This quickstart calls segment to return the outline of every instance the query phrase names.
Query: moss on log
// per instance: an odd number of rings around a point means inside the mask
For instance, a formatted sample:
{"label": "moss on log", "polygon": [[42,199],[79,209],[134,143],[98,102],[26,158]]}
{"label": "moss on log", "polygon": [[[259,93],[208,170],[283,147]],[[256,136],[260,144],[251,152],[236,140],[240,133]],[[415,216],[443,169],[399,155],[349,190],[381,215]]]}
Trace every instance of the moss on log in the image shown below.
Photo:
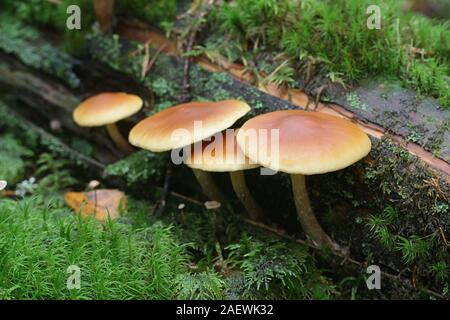
{"label": "moss on log", "polygon": [[[450,260],[448,250],[450,235],[449,183],[447,178],[432,170],[418,158],[414,157],[390,139],[373,140],[373,149],[365,160],[342,171],[307,178],[313,206],[326,231],[338,242],[349,249],[351,256],[370,264],[377,264],[392,275],[410,279],[414,285],[398,287],[394,294],[416,296],[421,288],[430,288],[440,292],[448,290],[448,283]],[[68,132],[82,135],[95,145],[106,138],[103,131],[79,129],[71,122],[71,112],[79,100],[93,93],[108,89],[128,90],[141,95],[147,101],[145,110],[126,124],[127,128],[138,119],[176,103],[179,97],[183,71],[183,62],[179,58],[159,53],[149,72],[143,76],[140,67],[144,61],[143,46],[114,37],[93,35],[91,39],[91,56],[104,63],[93,62],[88,58],[72,69],[81,82],[75,89],[54,80],[48,70],[37,70],[27,65],[21,56],[1,53],[0,72],[0,81],[8,94],[15,93],[14,98],[24,102],[16,112],[41,126],[56,115]],[[252,110],[246,118],[269,111],[298,108],[288,102],[266,94],[223,73],[211,73],[193,65],[190,70],[191,94],[194,99],[219,100],[228,98],[243,99],[251,105]],[[294,203],[290,197],[288,177],[284,175],[268,176],[259,176],[257,171],[251,169],[246,175],[255,195],[273,222],[296,234],[300,228],[295,217]],[[108,151],[112,156],[107,159],[96,159],[104,163],[115,161],[113,147]],[[141,183],[138,176],[132,182]],[[39,118],[34,116],[38,110]]]}

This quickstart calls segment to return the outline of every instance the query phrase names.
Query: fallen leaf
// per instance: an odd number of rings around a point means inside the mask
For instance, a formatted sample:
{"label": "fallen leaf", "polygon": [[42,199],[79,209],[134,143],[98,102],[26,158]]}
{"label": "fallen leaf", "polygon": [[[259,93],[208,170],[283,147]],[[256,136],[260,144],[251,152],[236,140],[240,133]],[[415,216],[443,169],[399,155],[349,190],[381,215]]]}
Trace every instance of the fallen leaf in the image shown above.
{"label": "fallen leaf", "polygon": [[119,218],[119,212],[126,207],[126,197],[122,191],[111,189],[101,189],[87,192],[67,192],[64,197],[67,205],[77,213],[79,213],[82,217],[93,216],[99,221],[106,221],[109,215],[112,219]]}

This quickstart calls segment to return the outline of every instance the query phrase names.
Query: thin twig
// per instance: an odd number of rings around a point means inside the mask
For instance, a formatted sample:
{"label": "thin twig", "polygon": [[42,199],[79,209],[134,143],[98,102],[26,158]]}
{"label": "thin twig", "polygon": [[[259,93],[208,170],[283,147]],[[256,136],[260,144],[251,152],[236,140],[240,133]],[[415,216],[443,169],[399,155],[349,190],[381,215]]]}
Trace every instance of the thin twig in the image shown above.
{"label": "thin twig", "polygon": [[204,206],[204,203],[200,201],[194,199],[183,195],[176,192],[170,192],[171,197],[172,196],[186,201],[199,206]]}
{"label": "thin twig", "polygon": [[[322,250],[320,248],[309,242],[290,236],[285,230],[269,226],[261,222],[255,221],[248,219],[243,219],[244,222],[252,226],[272,234],[279,236],[279,237],[296,243],[301,245],[305,245],[316,251]],[[348,255],[343,254],[337,251],[331,251],[332,255],[343,259],[342,264],[347,262],[360,268],[366,268],[368,263],[355,260]],[[413,288],[409,280],[403,278],[399,275],[395,275],[382,271],[381,270],[381,275],[394,281],[399,281],[408,286]],[[204,207],[204,204],[201,202],[186,196],[179,194],[180,193],[171,192],[170,195],[177,198],[182,199],[195,205]],[[446,299],[443,295],[432,290],[425,288],[420,289],[430,295],[440,299]]]}
{"label": "thin twig", "polygon": [[[204,24],[202,19],[207,15],[210,10],[214,5],[215,0],[207,0],[195,6],[196,7],[191,7],[186,14],[179,17],[180,19],[184,19],[190,17],[194,23],[189,26],[187,32],[187,40],[184,41],[183,50],[184,53],[192,51],[193,46],[197,33],[200,31]],[[179,100],[183,103],[187,102],[191,100],[191,96],[189,91],[190,87],[189,78],[190,67],[192,62],[192,57],[184,57],[183,80]]]}
{"label": "thin twig", "polygon": [[[311,248],[315,250],[320,250],[320,248],[311,243],[288,235],[286,231],[281,229],[274,228],[259,222],[248,219],[243,220],[248,224],[268,232],[276,235],[287,240],[289,240],[302,245],[306,245]],[[345,255],[337,251],[332,251],[333,255],[338,257],[343,258],[343,263],[348,262],[360,268],[367,268],[367,262],[362,262],[352,259],[349,255]],[[400,281],[404,284],[414,289],[416,289],[410,282],[409,280],[401,278],[399,275],[393,275],[389,273],[381,271],[381,275],[387,278],[391,279],[395,281]],[[444,299],[444,296],[432,290],[426,288],[422,288],[423,291],[431,295],[440,299]]]}
{"label": "thin twig", "polygon": [[167,44],[163,44],[163,45],[159,47],[151,59],[150,60],[149,49],[149,43],[146,43],[145,51],[144,56],[143,68],[142,73],[142,78],[144,78],[150,70],[163,50],[167,47]]}
{"label": "thin twig", "polygon": [[[182,104],[191,100],[190,89],[190,77],[189,77],[191,62],[192,57],[185,57],[184,60],[183,74],[183,78],[180,95],[179,99]],[[189,36],[188,40],[185,46],[184,47],[184,52],[189,52],[193,49],[192,48],[194,42],[196,31],[193,31]]]}
{"label": "thin twig", "polygon": [[165,174],[164,185],[162,192],[161,198],[157,201],[153,209],[153,211],[152,215],[155,216],[159,216],[163,213],[166,206],[167,198],[169,194],[170,189],[170,185],[172,173],[172,162],[169,160],[166,172]]}

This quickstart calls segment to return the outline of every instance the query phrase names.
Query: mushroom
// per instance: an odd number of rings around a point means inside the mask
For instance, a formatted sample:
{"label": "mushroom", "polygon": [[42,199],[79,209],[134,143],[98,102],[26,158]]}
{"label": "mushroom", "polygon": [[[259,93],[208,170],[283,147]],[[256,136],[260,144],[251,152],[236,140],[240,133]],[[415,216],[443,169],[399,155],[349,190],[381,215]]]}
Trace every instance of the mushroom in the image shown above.
{"label": "mushroom", "polygon": [[[371,142],[367,135],[356,125],[349,121],[333,116],[321,113],[296,110],[284,110],[264,114],[251,119],[244,124],[237,135],[237,141],[246,156],[265,167],[277,171],[281,171],[290,174],[295,203],[299,220],[305,232],[317,245],[334,249],[338,248],[323,230],[317,220],[311,207],[305,183],[305,175],[321,174],[342,169],[358,161],[368,154],[371,148]],[[272,141],[272,134],[265,137],[259,133],[266,133],[272,130],[278,130],[278,141]],[[256,141],[249,141],[252,131]],[[272,148],[267,146],[277,146]]]}
{"label": "mushroom", "polygon": [[125,154],[129,154],[133,151],[132,147],[122,135],[115,123],[136,113],[142,108],[143,102],[141,98],[137,96],[120,92],[116,92],[114,93],[102,93],[89,98],[76,107],[73,113],[73,118],[76,124],[83,127],[89,127],[106,126],[108,133],[119,149]]}
{"label": "mushroom", "polygon": [[251,194],[247,186],[243,170],[252,169],[260,166],[252,162],[242,152],[236,142],[236,137],[237,131],[232,129],[227,129],[225,132],[217,133],[213,142],[207,141],[200,141],[193,145],[191,156],[187,161],[187,165],[191,168],[210,172],[229,172],[233,188],[237,196],[246,209],[251,219],[255,220],[262,217],[262,210]]}
{"label": "mushroom", "polygon": [[[193,102],[182,104],[166,109],[139,122],[131,131],[129,135],[129,140],[132,145],[154,152],[162,152],[171,150],[175,151],[185,147],[190,146],[232,126],[235,122],[249,111],[250,107],[244,102],[236,100],[226,100],[215,102]],[[224,202],[224,196],[217,186],[209,173],[203,170],[193,169],[193,172],[203,191],[210,200],[215,200],[220,202]],[[172,151],[172,161],[176,162],[174,158],[175,154]]]}

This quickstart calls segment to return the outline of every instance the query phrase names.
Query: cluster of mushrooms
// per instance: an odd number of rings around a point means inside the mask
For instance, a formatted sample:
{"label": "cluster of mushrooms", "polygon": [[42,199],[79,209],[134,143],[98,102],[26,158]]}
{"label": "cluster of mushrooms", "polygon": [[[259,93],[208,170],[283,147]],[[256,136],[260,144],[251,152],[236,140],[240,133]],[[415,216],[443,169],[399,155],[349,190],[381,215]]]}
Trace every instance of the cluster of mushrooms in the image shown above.
{"label": "cluster of mushrooms", "polygon": [[[306,235],[318,246],[334,249],[339,248],[324,231],[318,222],[311,207],[305,183],[305,175],[321,174],[342,169],[358,161],[367,155],[371,148],[370,139],[359,127],[350,121],[322,113],[299,110],[282,110],[259,115],[245,122],[242,127],[230,134],[226,134],[227,129],[233,126],[236,121],[250,111],[250,105],[235,99],[215,102],[190,102],[171,107],[150,116],[136,124],[129,133],[129,142],[133,145],[154,152],[162,152],[191,147],[186,163],[192,170],[206,196],[210,199],[223,203],[226,199],[208,172],[229,172],[234,191],[252,219],[262,218],[262,210],[247,187],[243,171],[261,166],[265,168],[290,174],[294,198],[299,220]],[[143,102],[139,97],[124,93],[103,93],[87,99],[75,109],[73,116],[76,123],[81,126],[106,126],[111,137],[124,153],[130,153],[132,148],[116,127],[117,122],[136,113],[141,109]],[[271,135],[263,137],[256,135],[250,143],[248,131],[277,130],[277,150],[271,149]],[[209,149],[211,137],[223,139],[220,149]],[[182,130],[185,134],[174,138],[175,130]],[[202,130],[197,130],[196,125],[201,122]]]}

